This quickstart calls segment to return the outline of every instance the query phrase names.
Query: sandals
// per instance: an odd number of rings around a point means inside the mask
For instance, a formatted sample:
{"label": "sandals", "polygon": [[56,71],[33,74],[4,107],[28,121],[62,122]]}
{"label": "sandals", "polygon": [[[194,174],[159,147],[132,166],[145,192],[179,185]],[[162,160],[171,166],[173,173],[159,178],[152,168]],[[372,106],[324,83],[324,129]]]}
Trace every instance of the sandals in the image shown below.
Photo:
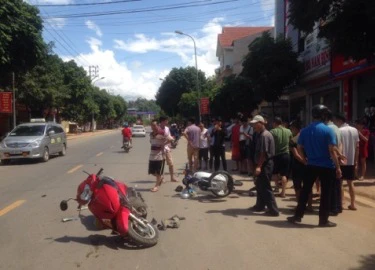
{"label": "sandals", "polygon": [[356,211],[357,209],[357,208],[350,205],[348,207],[349,210]]}
{"label": "sandals", "polygon": [[152,192],[157,192],[159,190],[158,187],[155,187],[149,190]]}

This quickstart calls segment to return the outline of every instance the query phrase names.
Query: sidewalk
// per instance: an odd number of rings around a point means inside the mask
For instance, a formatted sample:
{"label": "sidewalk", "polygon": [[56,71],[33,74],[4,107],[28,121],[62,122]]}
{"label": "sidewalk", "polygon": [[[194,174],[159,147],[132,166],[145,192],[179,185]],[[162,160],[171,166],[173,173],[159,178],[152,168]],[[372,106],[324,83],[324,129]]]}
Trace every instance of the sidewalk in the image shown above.
{"label": "sidewalk", "polygon": [[67,133],[67,140],[70,140],[82,138],[94,136],[108,133],[113,132],[120,132],[119,129],[106,129],[102,130],[97,130],[93,132],[89,132],[75,133]]}
{"label": "sidewalk", "polygon": [[[358,180],[354,181],[356,197],[358,203],[375,206],[375,163],[372,161],[367,161],[367,171],[366,176],[364,180]],[[231,172],[231,170],[234,166],[234,161],[231,160],[231,151],[228,147],[229,143],[227,143],[226,156],[228,168],[228,171]],[[233,174],[234,180],[238,180],[246,178],[247,180],[251,178],[243,175]],[[348,187],[346,181],[344,181],[344,187],[345,197],[350,199]],[[288,185],[287,188],[290,189],[292,185],[292,181],[288,181]],[[291,191],[287,191],[287,193],[289,192]],[[292,193],[294,194],[294,190]]]}

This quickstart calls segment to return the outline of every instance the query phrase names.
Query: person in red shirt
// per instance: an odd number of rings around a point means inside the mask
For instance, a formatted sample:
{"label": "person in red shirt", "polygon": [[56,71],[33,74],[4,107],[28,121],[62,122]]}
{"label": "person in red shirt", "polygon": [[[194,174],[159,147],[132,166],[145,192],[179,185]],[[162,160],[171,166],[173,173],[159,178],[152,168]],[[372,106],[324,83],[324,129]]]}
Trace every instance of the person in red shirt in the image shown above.
{"label": "person in red shirt", "polygon": [[[358,160],[359,158],[359,164],[361,173],[359,177],[360,180],[363,180],[365,176],[366,172],[366,160],[368,157],[368,144],[370,133],[371,132],[367,129],[365,127],[366,124],[365,119],[361,119],[363,120],[358,120],[354,123],[357,129],[359,134],[360,143],[359,141],[359,155]],[[357,167],[357,171],[358,173],[358,169]]]}
{"label": "person in red shirt", "polygon": [[128,123],[125,123],[124,126],[123,130],[122,128],[123,142],[126,140],[129,140],[130,142],[130,147],[132,147],[132,133],[131,129],[128,125]]}

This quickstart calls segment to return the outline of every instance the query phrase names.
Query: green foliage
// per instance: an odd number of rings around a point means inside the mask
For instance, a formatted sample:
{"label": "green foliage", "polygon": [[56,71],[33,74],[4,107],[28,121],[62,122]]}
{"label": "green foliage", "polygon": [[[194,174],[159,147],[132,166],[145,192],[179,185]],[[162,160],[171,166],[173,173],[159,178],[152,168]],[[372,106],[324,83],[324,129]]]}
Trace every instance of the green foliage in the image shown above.
{"label": "green foliage", "polygon": [[143,112],[150,111],[155,112],[157,115],[160,111],[160,107],[157,105],[155,100],[148,100],[144,98],[138,98],[134,101],[130,101],[128,102],[129,106],[129,108],[135,108],[139,111],[145,111]]}
{"label": "green foliage", "polygon": [[279,99],[285,88],[289,86],[297,80],[302,71],[302,64],[297,60],[298,54],[294,52],[290,40],[285,40],[281,37],[279,37],[275,40],[269,32],[264,32],[261,37],[254,40],[249,46],[249,51],[243,63],[243,70],[241,75],[250,79],[252,85],[255,93],[260,98],[269,102],[274,102]]}
{"label": "green foliage", "polygon": [[375,1],[369,0],[311,0],[307,1],[303,0],[290,0],[291,9],[290,10],[290,23],[302,31],[309,33],[313,31],[314,26],[318,23],[320,28],[319,35],[320,38],[325,38],[330,41],[333,52],[348,57],[352,57],[357,60],[366,58],[372,61],[375,51]]}
{"label": "green foliage", "polygon": [[[156,102],[166,114],[170,116],[176,115],[182,113],[179,103],[184,93],[197,92],[196,79],[197,75],[195,67],[188,67],[186,68],[173,68],[163,81],[156,95]],[[198,71],[198,79],[200,90],[205,85],[206,81],[205,75],[202,71]]]}
{"label": "green foliage", "polygon": [[213,115],[220,116],[226,119],[233,117],[237,112],[241,112],[248,115],[256,108],[260,100],[256,98],[254,92],[252,84],[249,78],[238,76],[232,75],[224,79],[223,84],[219,87],[213,89],[213,98],[211,98],[211,111]]}
{"label": "green foliage", "polygon": [[[45,55],[47,47],[42,37],[42,31],[43,27],[42,20],[39,15],[39,10],[31,5],[21,0],[0,0],[0,76],[2,77],[7,76],[10,72],[23,73],[36,65],[41,57]],[[7,82],[3,82],[2,87],[7,86],[3,84],[11,81]]]}

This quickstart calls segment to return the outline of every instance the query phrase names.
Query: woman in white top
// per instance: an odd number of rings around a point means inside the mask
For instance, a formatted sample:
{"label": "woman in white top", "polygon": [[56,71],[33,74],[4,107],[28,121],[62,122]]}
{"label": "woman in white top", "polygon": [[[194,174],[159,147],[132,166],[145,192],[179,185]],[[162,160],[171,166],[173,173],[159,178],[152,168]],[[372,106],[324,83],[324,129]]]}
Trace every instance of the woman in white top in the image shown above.
{"label": "woman in white top", "polygon": [[[207,170],[208,161],[209,141],[209,137],[210,137],[207,129],[205,128],[203,123],[201,122],[199,125],[199,127],[201,131],[199,146],[199,170]],[[204,167],[202,167],[202,158],[204,161]]]}

